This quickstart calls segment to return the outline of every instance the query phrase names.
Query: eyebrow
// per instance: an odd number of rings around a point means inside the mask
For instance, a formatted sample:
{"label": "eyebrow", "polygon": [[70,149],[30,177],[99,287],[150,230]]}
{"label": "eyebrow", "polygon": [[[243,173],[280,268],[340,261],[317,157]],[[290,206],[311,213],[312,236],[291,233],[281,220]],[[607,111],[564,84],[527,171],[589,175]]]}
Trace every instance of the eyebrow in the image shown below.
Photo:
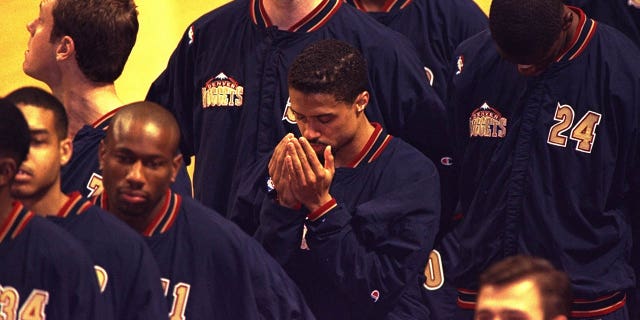
{"label": "eyebrow", "polygon": [[326,116],[330,116],[334,114],[330,113],[326,113],[317,115],[313,115],[311,116],[300,113],[297,111],[291,106],[289,106],[290,110],[295,114],[298,115],[298,114],[305,117],[312,117],[316,118]]}

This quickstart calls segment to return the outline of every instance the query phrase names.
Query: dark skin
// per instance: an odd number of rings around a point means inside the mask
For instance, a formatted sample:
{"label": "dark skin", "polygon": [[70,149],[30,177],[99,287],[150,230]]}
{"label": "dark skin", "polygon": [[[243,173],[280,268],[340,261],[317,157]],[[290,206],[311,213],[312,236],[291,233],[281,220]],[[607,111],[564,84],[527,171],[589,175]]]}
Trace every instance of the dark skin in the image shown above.
{"label": "dark skin", "polygon": [[504,59],[517,65],[518,72],[525,76],[535,76],[539,75],[543,72],[565,52],[571,47],[573,37],[578,27],[579,19],[578,15],[568,7],[563,6],[562,26],[561,31],[556,40],[549,49],[534,53],[528,56],[520,57],[512,56],[502,51],[498,46],[498,51]]}

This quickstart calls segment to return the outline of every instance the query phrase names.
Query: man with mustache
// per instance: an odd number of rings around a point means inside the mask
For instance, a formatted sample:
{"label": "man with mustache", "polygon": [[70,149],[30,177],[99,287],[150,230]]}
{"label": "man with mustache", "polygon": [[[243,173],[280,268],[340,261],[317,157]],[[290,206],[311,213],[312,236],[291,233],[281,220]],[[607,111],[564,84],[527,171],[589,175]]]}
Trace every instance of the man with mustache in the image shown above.
{"label": "man with mustache", "polygon": [[137,102],[124,107],[117,112],[100,147],[100,164],[104,174],[105,192],[95,200],[103,208],[111,212],[145,237],[155,257],[160,269],[164,288],[170,308],[169,319],[314,319],[297,287],[280,267],[258,243],[216,212],[203,206],[191,198],[184,198],[169,189],[181,164],[182,157],[177,149],[180,137],[178,125],[170,112],[158,105],[150,102]]}
{"label": "man with mustache", "polygon": [[318,319],[430,319],[430,312],[422,302],[423,270],[436,235],[440,216],[440,201],[438,173],[433,163],[416,149],[399,139],[388,134],[380,124],[370,122],[364,112],[371,98],[367,89],[367,65],[361,53],[347,43],[336,40],[322,40],[307,47],[293,62],[288,74],[289,93],[291,97],[290,116],[295,119],[302,136],[286,135],[275,149],[268,166],[269,180],[262,176],[263,187],[273,189],[261,205],[260,224],[256,236],[297,282]]}
{"label": "man with mustache", "polygon": [[31,141],[31,148],[12,185],[11,192],[14,197],[23,202],[26,208],[35,212],[62,227],[82,243],[94,262],[94,266],[103,297],[116,319],[159,319],[166,316],[168,312],[161,288],[159,271],[151,252],[144,240],[127,226],[112,215],[93,205],[78,192],[66,194],[61,191],[60,182],[60,168],[68,162],[72,154],[72,143],[67,134],[68,119],[64,107],[55,97],[39,88],[27,87],[15,90],[6,97],[15,103],[24,115],[29,125]]}

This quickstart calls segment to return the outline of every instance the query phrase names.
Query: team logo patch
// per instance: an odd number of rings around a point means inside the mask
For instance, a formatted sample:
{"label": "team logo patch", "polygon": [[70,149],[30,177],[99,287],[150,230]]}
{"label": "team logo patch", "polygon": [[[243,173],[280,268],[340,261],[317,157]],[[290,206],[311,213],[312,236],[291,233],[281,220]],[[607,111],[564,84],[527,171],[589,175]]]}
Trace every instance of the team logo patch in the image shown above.
{"label": "team logo patch", "polygon": [[282,118],[283,121],[286,121],[291,124],[296,124],[296,120],[294,115],[291,109],[290,110],[291,105],[290,98],[288,98],[286,103]]}
{"label": "team logo patch", "polygon": [[460,75],[463,70],[464,66],[464,57],[463,55],[459,55],[457,61],[457,68],[456,75]]}
{"label": "team logo patch", "polygon": [[485,102],[483,105],[473,111],[469,119],[469,123],[470,137],[475,137],[504,138],[507,132],[507,118],[503,117],[500,112],[490,106]]}
{"label": "team logo patch", "polygon": [[450,157],[442,157],[440,160],[441,164],[445,166],[449,166],[453,165],[453,159]]}
{"label": "team logo patch", "polygon": [[432,71],[433,70],[431,70],[425,66],[424,69],[426,75],[430,86],[433,86],[434,79],[434,75]]}
{"label": "team logo patch", "polygon": [[221,73],[207,81],[201,90],[202,92],[202,108],[219,107],[241,107],[243,103],[244,88],[234,79],[225,75],[222,71]]}
{"label": "team logo patch", "polygon": [[189,39],[188,44],[191,45],[194,41],[194,34],[195,34],[193,25],[192,24],[189,28],[188,33],[188,37]]}
{"label": "team logo patch", "polygon": [[371,299],[375,302],[374,303],[378,301],[380,297],[380,292],[377,290],[373,290],[370,294]]}
{"label": "team logo patch", "polygon": [[640,9],[640,0],[629,0],[628,4],[631,6],[633,6]]}

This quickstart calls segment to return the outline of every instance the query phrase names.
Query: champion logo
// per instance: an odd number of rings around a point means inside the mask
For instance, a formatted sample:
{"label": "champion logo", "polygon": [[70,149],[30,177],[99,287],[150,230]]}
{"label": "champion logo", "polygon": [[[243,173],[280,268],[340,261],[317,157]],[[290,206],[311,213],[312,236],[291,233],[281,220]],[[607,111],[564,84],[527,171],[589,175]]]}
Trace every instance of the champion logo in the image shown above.
{"label": "champion logo", "polygon": [[377,290],[373,290],[370,294],[371,299],[375,302],[374,303],[378,301],[380,297],[380,292]]}
{"label": "champion logo", "polygon": [[440,161],[442,165],[446,166],[450,166],[453,165],[453,159],[450,157],[442,157]]}

